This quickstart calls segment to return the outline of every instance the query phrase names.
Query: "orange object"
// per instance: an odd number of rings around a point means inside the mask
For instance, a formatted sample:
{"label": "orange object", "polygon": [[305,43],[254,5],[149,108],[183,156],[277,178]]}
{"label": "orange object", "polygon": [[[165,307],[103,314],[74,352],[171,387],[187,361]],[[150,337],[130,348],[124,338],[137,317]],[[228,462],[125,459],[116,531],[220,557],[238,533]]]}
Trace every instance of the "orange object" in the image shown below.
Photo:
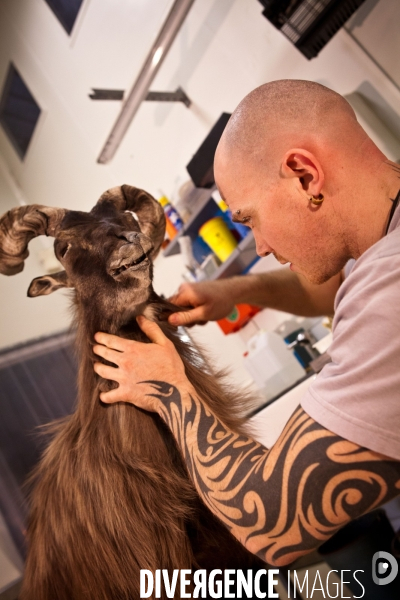
{"label": "orange object", "polygon": [[244,304],[239,304],[235,306],[233,311],[226,317],[217,321],[220,328],[221,328],[225,335],[235,332],[239,330],[250,321],[251,318],[262,309],[254,305]]}
{"label": "orange object", "polygon": [[166,221],[166,233],[170,240],[173,240],[175,236],[176,236],[178,232],[172,222],[167,215],[165,215]]}

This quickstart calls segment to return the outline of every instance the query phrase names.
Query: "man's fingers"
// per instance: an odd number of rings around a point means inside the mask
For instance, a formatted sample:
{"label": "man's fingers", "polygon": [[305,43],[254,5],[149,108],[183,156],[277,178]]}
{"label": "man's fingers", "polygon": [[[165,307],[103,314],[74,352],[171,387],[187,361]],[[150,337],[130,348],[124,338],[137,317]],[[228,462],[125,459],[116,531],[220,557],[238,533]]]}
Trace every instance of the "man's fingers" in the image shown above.
{"label": "man's fingers", "polygon": [[114,335],[109,334],[102,332],[97,332],[94,337],[97,343],[117,351],[122,352],[124,351],[129,343],[129,341]]}
{"label": "man's fingers", "polygon": [[108,365],[103,365],[105,364],[98,362],[94,363],[94,369],[97,374],[101,377],[105,379],[113,380],[118,382],[119,370],[118,368],[115,368]]}
{"label": "man's fingers", "polygon": [[195,306],[188,300],[187,296],[178,293],[168,299],[171,303],[182,308],[192,308]]}
{"label": "man's fingers", "polygon": [[157,323],[148,319],[142,315],[137,317],[137,321],[139,325],[142,330],[150,340],[150,341],[159,345],[163,346],[169,341],[160,328]]}
{"label": "man's fingers", "polygon": [[102,345],[94,345],[92,349],[94,353],[100,356],[106,360],[115,364],[119,366],[119,358],[121,358],[122,354],[121,352],[108,348]]}
{"label": "man's fingers", "polygon": [[204,317],[204,308],[202,305],[191,310],[178,312],[171,315],[168,320],[171,324],[176,326],[181,325],[183,326],[198,323],[204,323],[207,321]]}
{"label": "man's fingers", "polygon": [[180,295],[178,291],[177,293],[173,295],[168,298],[168,301],[179,306],[179,301]]}
{"label": "man's fingers", "polygon": [[169,301],[179,306],[184,307],[192,307],[193,293],[192,285],[187,283],[183,283],[175,294],[169,298]]}
{"label": "man's fingers", "polygon": [[117,388],[106,392],[102,392],[99,397],[102,402],[107,403],[112,403],[124,401],[124,400],[125,399],[121,398],[121,393],[119,388]]}

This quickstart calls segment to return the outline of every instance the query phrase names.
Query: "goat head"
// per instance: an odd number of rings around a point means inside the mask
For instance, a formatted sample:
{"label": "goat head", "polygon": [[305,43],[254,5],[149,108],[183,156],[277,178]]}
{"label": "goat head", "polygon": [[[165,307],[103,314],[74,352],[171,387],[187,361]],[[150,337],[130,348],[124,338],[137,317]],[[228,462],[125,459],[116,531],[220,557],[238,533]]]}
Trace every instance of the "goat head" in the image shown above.
{"label": "goat head", "polygon": [[[152,261],[158,252],[164,237],[165,221],[163,209],[147,192],[127,185],[107,190],[89,213],[34,205],[11,209],[0,221],[0,272],[6,275],[13,275],[21,271],[29,253],[26,246],[34,236],[43,235],[55,237],[54,251],[65,270],[55,274],[38,277],[31,282],[28,292],[29,297],[49,294],[58,289],[66,287],[74,287],[81,302],[93,301],[93,293],[98,292],[100,297],[108,300],[101,308],[103,313],[111,310],[123,313],[133,309],[132,302],[137,308],[147,300],[151,291],[152,271]],[[134,288],[134,299],[131,293]]]}

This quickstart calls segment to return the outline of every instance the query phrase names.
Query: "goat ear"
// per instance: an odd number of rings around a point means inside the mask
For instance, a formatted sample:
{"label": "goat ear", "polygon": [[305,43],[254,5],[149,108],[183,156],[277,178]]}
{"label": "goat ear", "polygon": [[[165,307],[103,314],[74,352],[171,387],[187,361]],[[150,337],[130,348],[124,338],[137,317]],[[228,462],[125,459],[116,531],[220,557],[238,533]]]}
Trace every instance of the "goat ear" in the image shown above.
{"label": "goat ear", "polygon": [[69,284],[66,271],[62,271],[54,274],[38,277],[32,280],[27,293],[28,297],[35,297],[43,295],[47,295],[61,288],[68,287],[73,287]]}

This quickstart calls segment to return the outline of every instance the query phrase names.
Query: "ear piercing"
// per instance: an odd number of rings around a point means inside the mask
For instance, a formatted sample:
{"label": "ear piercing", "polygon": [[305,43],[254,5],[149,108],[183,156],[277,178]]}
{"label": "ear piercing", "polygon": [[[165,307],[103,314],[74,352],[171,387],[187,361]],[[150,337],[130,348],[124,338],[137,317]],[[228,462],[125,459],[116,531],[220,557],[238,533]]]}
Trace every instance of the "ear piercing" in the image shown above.
{"label": "ear piercing", "polygon": [[315,196],[310,197],[310,201],[313,205],[318,206],[322,204],[324,200],[324,196],[321,194],[319,194],[318,197],[313,197]]}

